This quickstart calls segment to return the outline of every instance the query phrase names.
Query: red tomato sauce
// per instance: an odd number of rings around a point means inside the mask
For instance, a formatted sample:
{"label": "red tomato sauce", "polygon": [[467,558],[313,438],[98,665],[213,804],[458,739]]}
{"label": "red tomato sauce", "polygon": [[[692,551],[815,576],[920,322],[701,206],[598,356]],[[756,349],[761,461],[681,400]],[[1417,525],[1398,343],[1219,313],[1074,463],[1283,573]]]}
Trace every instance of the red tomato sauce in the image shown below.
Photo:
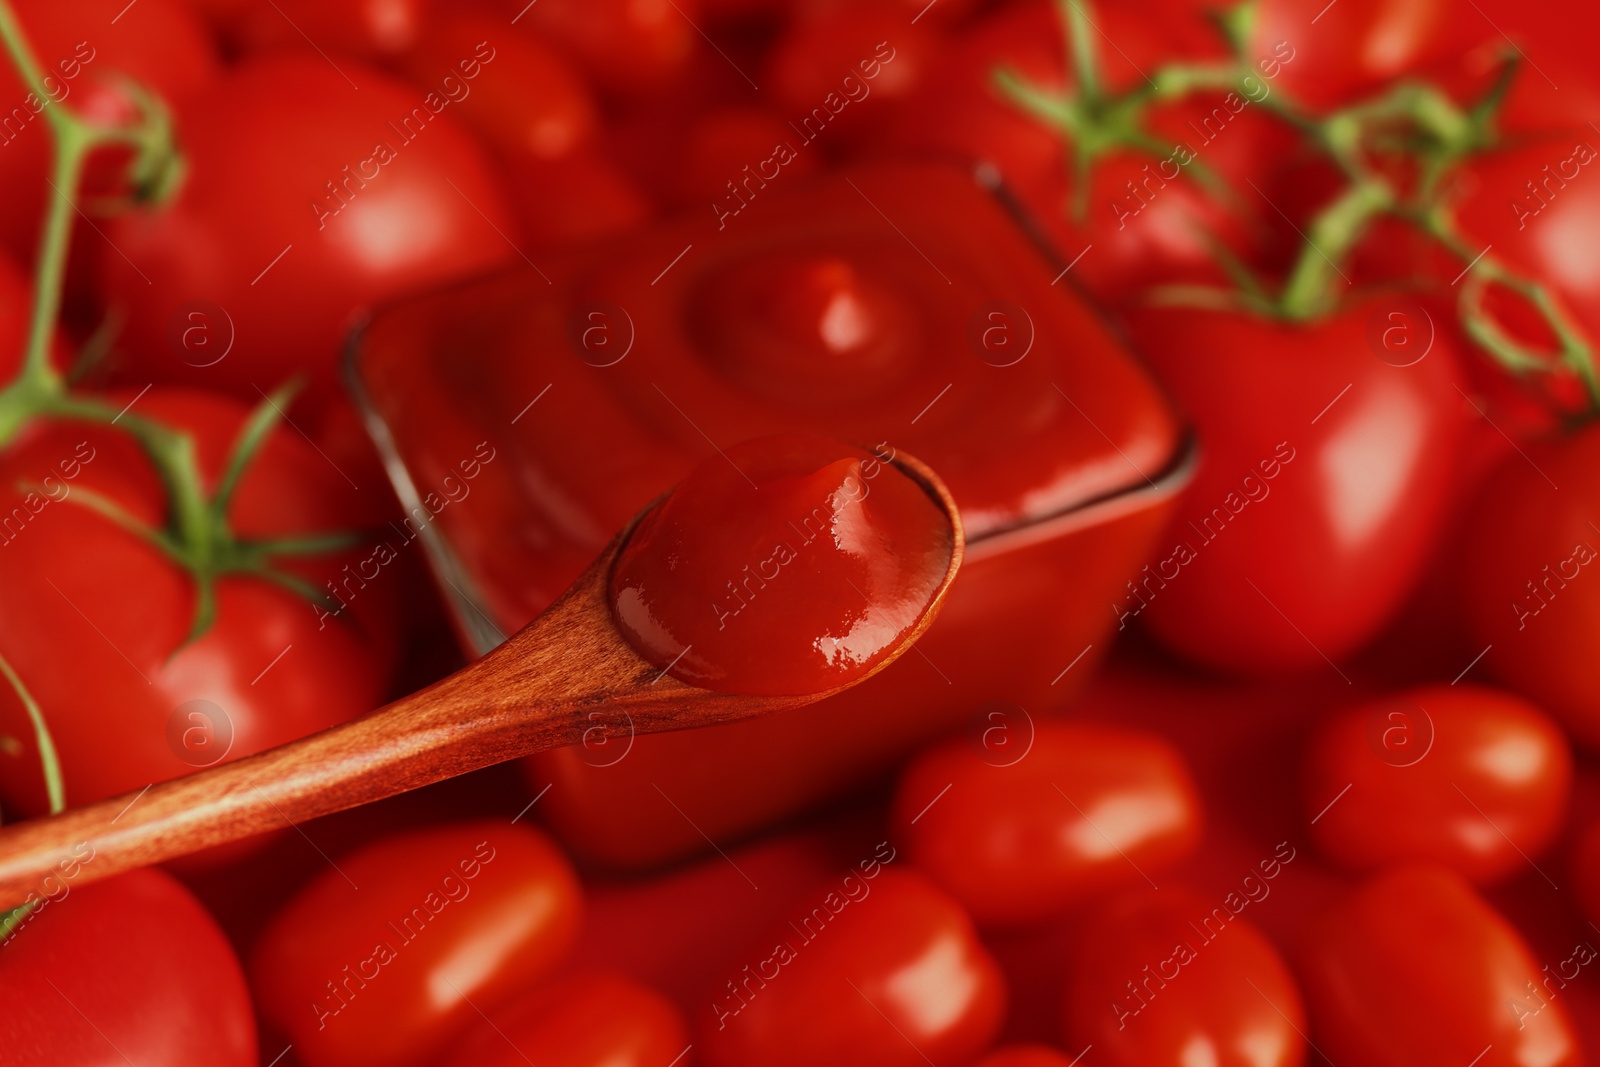
{"label": "red tomato sauce", "polygon": [[893,449],[885,442],[872,452],[807,435],[779,435],[748,441],[702,463],[638,524],[616,562],[609,584],[614,617],[627,639],[650,661],[684,682],[729,692],[763,695],[797,695],[835,688],[862,677],[896,648],[929,608],[953,562],[955,539],[951,518],[936,497],[893,464]]}

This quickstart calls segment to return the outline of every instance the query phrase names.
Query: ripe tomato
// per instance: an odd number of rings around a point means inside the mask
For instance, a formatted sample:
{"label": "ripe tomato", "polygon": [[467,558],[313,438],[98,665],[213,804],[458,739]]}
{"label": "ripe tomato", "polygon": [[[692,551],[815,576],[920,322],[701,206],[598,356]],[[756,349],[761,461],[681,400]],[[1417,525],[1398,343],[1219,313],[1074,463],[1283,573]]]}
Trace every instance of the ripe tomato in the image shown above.
{"label": "ripe tomato", "polygon": [[[1029,113],[1002,90],[996,76],[1003,70],[1052,97],[1075,88],[1075,77],[1067,67],[1060,4],[1031,0],[979,22],[936,66],[889,136],[898,147],[990,163],[1040,224],[1076,280],[1105,302],[1122,303],[1148,285],[1181,282],[1224,283],[1215,242],[1252,262],[1270,234],[1246,179],[1263,182],[1261,161],[1282,156],[1291,132],[1259,104],[1276,84],[1265,72],[1283,69],[1282,58],[1268,53],[1259,60],[1262,75],[1253,81],[1252,100],[1241,94],[1206,96],[1150,110],[1147,132],[1163,151],[1116,147],[1094,156],[1085,188],[1075,176],[1077,144],[1059,129]],[[1216,55],[1216,45],[1194,41],[1170,20],[1156,20],[1123,5],[1108,5],[1093,17],[1117,49],[1103,48],[1102,80],[1110,90],[1125,91],[1143,83],[1147,72],[1168,59]],[[1225,186],[1221,192],[1200,182],[1195,164],[1206,168]]]}
{"label": "ripe tomato", "polygon": [[819,886],[810,899],[811,910],[777,927],[728,964],[725,981],[708,992],[713,1007],[700,1021],[696,1045],[701,1061],[711,1067],[798,1067],[826,1063],[842,1067],[909,1067],[929,1062],[958,1062],[984,1049],[1000,1027],[1006,996],[997,966],[977,939],[969,919],[957,903],[919,874],[875,864]]}
{"label": "ripe tomato", "polygon": [[[666,194],[672,203],[700,210],[727,200],[729,183],[736,186],[771,166],[778,159],[792,157],[782,165],[782,174],[796,177],[816,171],[821,159],[814,152],[800,150],[801,142],[794,129],[776,113],[756,107],[726,107],[702,114],[693,122],[683,142],[676,166],[667,178]],[[789,152],[779,152],[780,147],[787,147]]]}
{"label": "ripe tomato", "polygon": [[682,1057],[689,1047],[688,1029],[677,1009],[656,992],[619,974],[600,972],[563,977],[470,1026],[460,1039],[459,1052],[442,1062],[442,1067],[523,1067],[530,1062],[543,1067],[667,1067]]}
{"label": "ripe tomato", "polygon": [[1063,1011],[1068,1048],[1093,1045],[1098,1061],[1122,1067],[1181,1067],[1198,1061],[1225,1067],[1295,1067],[1304,1062],[1305,1011],[1292,975],[1277,951],[1259,931],[1223,902],[1210,906],[1192,894],[1170,888],[1158,892],[1139,889],[1105,907],[1088,921],[1084,943],[1072,963]]}
{"label": "ripe tomato", "polygon": [[950,741],[922,753],[904,770],[895,795],[894,822],[913,862],[957,898],[980,923],[1026,923],[1049,917],[1098,892],[1135,884],[1183,859],[1198,843],[1201,831],[1200,799],[1180,753],[1153,735],[1071,722],[1038,722],[1026,753],[993,751],[979,739]]}
{"label": "ripe tomato", "polygon": [[1445,0],[1342,0],[1334,5],[1322,0],[1263,0],[1254,7],[1253,30],[1247,54],[1266,54],[1281,40],[1295,48],[1295,60],[1284,68],[1282,88],[1298,101],[1321,111],[1349,102],[1430,61],[1462,49],[1495,34],[1490,24],[1475,17],[1469,20]]}
{"label": "ripe tomato", "polygon": [[1589,428],[1565,439],[1529,446],[1508,458],[1490,478],[1465,525],[1466,534],[1464,598],[1470,630],[1485,653],[1483,663],[1500,678],[1557,715],[1581,744],[1600,746],[1600,682],[1590,664],[1595,635],[1600,634],[1600,586],[1586,570],[1600,555],[1600,536],[1594,525],[1600,518],[1594,506],[1600,483],[1600,428]]}
{"label": "ripe tomato", "polygon": [[691,0],[542,0],[534,5],[522,0],[498,0],[501,9],[514,18],[517,28],[555,44],[576,59],[599,87],[612,94],[641,95],[658,89],[681,75],[699,52],[700,36],[694,25],[699,6]]}
{"label": "ripe tomato", "polygon": [[[117,0],[84,0],[69,4],[48,0],[14,0],[12,5],[39,62],[50,102],[37,100],[24,86],[9,59],[0,66],[0,198],[0,244],[19,262],[33,264],[37,237],[46,201],[52,140],[43,109],[63,103],[84,118],[112,125],[130,121],[137,115],[124,80],[129,79],[176,107],[216,82],[220,71],[214,48],[200,22],[181,0],[149,0],[130,9]],[[117,168],[127,163],[126,151],[107,149],[92,163],[85,191],[90,196],[106,196],[126,190]],[[105,243],[91,232],[79,235],[79,249],[97,255]]]}
{"label": "ripe tomato", "polygon": [[576,876],[559,850],[540,832],[500,821],[462,823],[396,834],[344,856],[287,903],[263,933],[250,962],[251,983],[264,1018],[286,1034],[307,1067],[395,1066],[434,1063],[449,1039],[482,1010],[497,1008],[520,988],[548,974],[569,949],[578,929],[582,901]]}
{"label": "ripe tomato", "polygon": [[[598,105],[582,74],[558,51],[531,35],[505,33],[505,21],[471,8],[442,19],[399,62],[415,85],[450,96],[457,119],[470,127],[502,160],[559,160],[594,141],[599,123]],[[480,44],[490,44],[494,57],[487,67],[473,58]],[[484,76],[465,77],[476,69]]]}
{"label": "ripe tomato", "polygon": [[[1482,247],[1519,274],[1549,287],[1595,351],[1600,353],[1600,252],[1590,238],[1600,227],[1600,136],[1584,124],[1514,140],[1513,146],[1475,158],[1457,178],[1450,193],[1458,222],[1476,251]],[[1530,327],[1522,324],[1530,315],[1523,298],[1499,294],[1513,305],[1493,307],[1505,328],[1538,351],[1547,343],[1548,330],[1539,319]]]}
{"label": "ripe tomato", "polygon": [[228,36],[236,46],[247,53],[290,47],[301,49],[310,41],[315,48],[373,59],[390,57],[406,51],[434,32],[434,0],[274,0],[269,6],[247,3],[234,4],[221,17]]}
{"label": "ripe tomato", "polygon": [[[235,574],[218,580],[216,621],[201,638],[185,643],[196,612],[195,581],[159,548],[86,504],[90,492],[109,500],[137,521],[158,528],[166,518],[167,496],[145,456],[121,428],[61,423],[31,431],[0,460],[0,648],[42,708],[62,760],[68,803],[75,805],[130,791],[286,742],[365,713],[380,703],[395,640],[383,627],[401,590],[378,577],[360,587],[335,583],[351,608],[336,615],[263,578]],[[232,528],[241,538],[283,538],[357,529],[369,519],[338,473],[302,440],[280,429],[269,436],[241,479],[228,512]],[[248,411],[227,397],[154,388],[142,397],[125,396],[138,414],[194,434],[202,474],[214,487]],[[0,801],[9,810],[38,816],[46,807],[31,728],[20,700],[6,687],[0,689],[0,733],[20,739],[19,746],[0,755]],[[349,580],[342,567],[371,550],[291,561],[287,568],[315,586]]]}
{"label": "ripe tomato", "polygon": [[[188,176],[173,202],[160,211],[117,218],[107,229],[108,238],[126,255],[104,257],[104,280],[108,300],[127,316],[122,342],[128,382],[182,381],[226,389],[252,401],[297,373],[309,375],[314,390],[337,389],[337,360],[347,322],[358,309],[376,300],[518,259],[517,234],[499,179],[485,153],[456,126],[444,92],[425,93],[348,60],[293,53],[248,61],[178,115],[188,147]],[[217,335],[221,353],[191,351],[182,340],[195,322]],[[491,70],[477,54],[458,57]]]}
{"label": "ripe tomato", "polygon": [[1583,1058],[1558,992],[1519,935],[1457,875],[1436,866],[1408,866],[1374,877],[1329,911],[1310,929],[1299,969],[1314,1024],[1313,1041],[1332,1062],[1378,1067],[1443,1067],[1476,1061],[1483,1067],[1575,1067]]}
{"label": "ripe tomato", "polygon": [[930,21],[911,24],[899,0],[867,0],[843,5],[830,5],[794,21],[771,49],[765,80],[771,83],[785,112],[796,115],[796,127],[806,139],[838,150],[874,137],[886,128],[933,70],[944,42]]}
{"label": "ripe tomato", "polygon": [[641,224],[652,215],[649,203],[624,172],[598,151],[578,151],[562,159],[513,161],[509,167],[515,204],[519,212],[523,230],[531,247],[546,248],[574,244],[624,232]]}
{"label": "ripe tomato", "polygon": [[[1204,448],[1199,469],[1156,560],[1134,580],[1116,610],[1122,627],[1142,616],[1165,645],[1197,661],[1232,671],[1257,673],[1334,664],[1369,640],[1399,607],[1433,546],[1452,495],[1450,485],[1464,419],[1449,335],[1418,321],[1413,305],[1387,296],[1357,304],[1320,322],[1298,325],[1237,313],[1174,307],[1141,308],[1128,313],[1129,333],[1192,418]],[[1425,355],[1407,367],[1380,359],[1384,329],[1405,329]],[[1406,316],[1404,326],[1386,327],[1395,314]]]}
{"label": "ripe tomato", "polygon": [[52,877],[48,896],[0,948],[0,995],[8,1006],[0,1016],[0,1044],[7,1067],[56,1067],[121,1063],[158,1064],[168,1067],[253,1067],[257,1064],[256,1029],[244,977],[231,947],[199,902],[173,878],[157,870],[140,870],[76,889],[71,883],[77,869],[94,862],[92,851],[80,851]]}
{"label": "ripe tomato", "polygon": [[[689,1012],[702,1008],[705,991],[721,984],[729,961],[780,920],[810,904],[810,892],[832,873],[859,863],[859,857],[874,855],[882,842],[882,834],[850,812],[798,831],[769,835],[744,846],[727,848],[727,858],[716,854],[650,877],[593,878],[585,881],[585,926],[573,960],[578,967],[620,971],[664,994]],[[891,863],[897,854],[885,845],[882,853]],[[551,795],[564,787],[555,783]]]}
{"label": "ripe tomato", "polygon": [[1325,854],[1348,866],[1369,871],[1403,861],[1435,861],[1475,881],[1493,881],[1518,871],[1550,846],[1564,820],[1573,774],[1571,750],[1560,729],[1537,708],[1506,692],[1470,686],[1429,686],[1398,693],[1353,708],[1327,720],[1313,737],[1303,780],[1304,800],[1314,839]]}
{"label": "ripe tomato", "polygon": [[[0,250],[0,381],[9,382],[21,367],[30,331],[33,311],[33,290],[31,280],[4,252]],[[66,339],[58,333],[53,349],[53,363],[64,374],[70,367],[72,353]]]}

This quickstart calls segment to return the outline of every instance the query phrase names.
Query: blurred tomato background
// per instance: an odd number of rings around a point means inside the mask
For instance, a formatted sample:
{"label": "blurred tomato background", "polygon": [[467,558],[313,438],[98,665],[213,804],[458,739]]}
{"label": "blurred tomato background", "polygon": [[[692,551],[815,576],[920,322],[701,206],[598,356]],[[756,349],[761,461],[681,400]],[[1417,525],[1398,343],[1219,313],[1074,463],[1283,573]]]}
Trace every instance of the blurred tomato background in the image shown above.
{"label": "blurred tomato background", "polygon": [[[649,530],[666,558],[635,585],[687,583],[643,616],[616,598],[613,618],[665,674],[821,693],[908,630],[927,544],[888,535],[898,462],[926,463],[955,499],[967,553],[938,617],[903,658],[809,708],[661,735],[597,712],[582,741],[145,869],[102,877],[92,840],[71,848],[24,899],[0,901],[0,1065],[220,1067],[921,1067],[1578,1067],[1600,1049],[1600,219],[1600,7],[1557,0],[425,0],[0,0],[0,825],[114,799],[125,814],[150,787],[345,724],[461,669],[540,616],[644,509],[696,471],[696,495]],[[860,604],[750,532],[829,479],[823,524],[791,531],[848,559]],[[793,478],[786,469],[800,434],[846,443]],[[747,507],[740,477],[791,494]]]}

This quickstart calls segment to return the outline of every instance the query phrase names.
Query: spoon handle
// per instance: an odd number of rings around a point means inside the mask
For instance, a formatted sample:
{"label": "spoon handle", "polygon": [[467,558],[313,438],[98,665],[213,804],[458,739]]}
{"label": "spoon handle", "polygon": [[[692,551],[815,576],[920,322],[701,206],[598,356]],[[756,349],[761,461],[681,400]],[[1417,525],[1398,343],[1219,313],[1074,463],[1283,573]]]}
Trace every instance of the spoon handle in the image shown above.
{"label": "spoon handle", "polygon": [[90,881],[370,802],[524,754],[575,742],[582,736],[586,720],[574,701],[558,699],[536,706],[508,700],[495,686],[504,656],[498,651],[455,674],[366,716],[267,751],[56,815],[0,829],[0,907],[25,900],[58,865],[77,860],[76,881]]}
{"label": "spoon handle", "polygon": [[88,882],[384,798],[512,758],[581,741],[586,733],[660,730],[679,726],[699,693],[658,672],[620,641],[602,599],[608,551],[547,611],[497,649],[449,677],[363,717],[267,751],[55,815],[0,828],[0,908],[23,902],[50,875],[74,866],[73,883]]}

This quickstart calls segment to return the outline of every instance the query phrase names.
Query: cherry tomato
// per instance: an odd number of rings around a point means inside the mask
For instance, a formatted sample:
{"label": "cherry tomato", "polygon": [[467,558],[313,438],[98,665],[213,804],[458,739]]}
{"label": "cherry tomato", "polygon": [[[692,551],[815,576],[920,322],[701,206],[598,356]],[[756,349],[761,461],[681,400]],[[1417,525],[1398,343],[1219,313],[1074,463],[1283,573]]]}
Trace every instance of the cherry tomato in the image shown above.
{"label": "cherry tomato", "polygon": [[754,107],[725,107],[699,115],[690,128],[669,181],[667,193],[673,203],[699,209],[725,201],[729,184],[739,185],[752,174],[770,173],[777,160],[784,157],[781,173],[795,178],[816,171],[821,159],[813,152],[799,150],[797,133],[776,113]]}
{"label": "cherry tomato", "polygon": [[699,6],[691,0],[543,0],[531,5],[522,0],[499,0],[500,7],[515,21],[516,27],[553,43],[575,58],[599,87],[608,92],[632,96],[654,91],[682,74],[699,52],[700,36],[694,25]]}
{"label": "cherry tomato", "polygon": [[[216,620],[201,637],[187,641],[197,611],[195,580],[157,546],[90,505],[105,499],[136,522],[159,528],[166,518],[168,499],[145,455],[120,428],[62,423],[32,431],[0,460],[0,645],[44,713],[60,755],[69,805],[127,792],[259,751],[365,713],[380,702],[396,639],[384,627],[400,590],[376,576],[369,583],[342,570],[370,557],[372,548],[289,561],[281,567],[317,588],[339,592],[350,608],[336,612],[263,577],[235,573],[216,581]],[[336,470],[297,436],[281,428],[270,434],[238,483],[227,514],[236,536],[262,540],[358,531],[370,518]],[[113,398],[139,415],[193,434],[204,479],[214,487],[249,412],[231,399],[179,389]],[[0,801],[10,810],[37,816],[46,809],[37,753],[24,707],[9,687],[0,688],[0,733],[19,738],[19,746],[0,755]]]}
{"label": "cherry tomato", "polygon": [[570,948],[578,926],[582,899],[576,877],[562,854],[542,833],[501,821],[464,823],[396,834],[344,856],[287,903],[264,932],[250,962],[251,983],[264,1019],[285,1032],[308,1067],[368,1065],[391,1067],[432,1063],[467,1021],[501,1005],[520,988],[548,974]]}
{"label": "cherry tomato", "polygon": [[[188,174],[174,201],[161,210],[118,218],[106,229],[109,240],[125,254],[104,258],[104,283],[110,303],[127,316],[122,341],[128,381],[182,381],[226,389],[253,402],[295,374],[309,374],[313,390],[335,390],[340,343],[352,314],[372,301],[518,259],[517,235],[500,182],[484,152],[456,126],[445,92],[424,93],[349,60],[294,53],[248,61],[178,116],[188,145]],[[191,351],[182,339],[192,322],[231,342],[220,350]]]}
{"label": "cherry tomato", "polygon": [[8,1006],[0,1016],[0,1044],[7,1067],[60,1067],[64,1065],[159,1064],[165,1067],[254,1067],[257,1063],[256,1030],[245,980],[231,946],[198,901],[173,878],[156,870],[139,870],[77,888],[72,880],[84,865],[95,863],[92,847],[84,845],[65,857],[47,881],[41,903],[0,947],[0,995]]}
{"label": "cherry tomato", "polygon": [[435,0],[275,0],[269,5],[239,3],[222,16],[232,42],[247,53],[288,47],[306,47],[376,59],[401,54],[433,33]]}
{"label": "cherry tomato", "polygon": [[[1401,605],[1434,543],[1451,497],[1450,483],[1465,420],[1454,381],[1456,359],[1448,337],[1398,296],[1359,303],[1323,321],[1297,325],[1231,312],[1171,307],[1134,310],[1128,316],[1130,334],[1193,419],[1204,448],[1198,472],[1153,562],[1129,583],[1116,611],[1120,628],[1142,618],[1166,645],[1199,662],[1233,671],[1254,673],[1335,665],[1370,639]],[[1389,329],[1417,338],[1400,358],[1379,342]]]}
{"label": "cherry tomato", "polygon": [[1600,634],[1600,583],[1587,581],[1587,570],[1600,556],[1600,535],[1593,526],[1600,518],[1594,507],[1600,474],[1600,429],[1590,428],[1563,440],[1530,446],[1507,458],[1490,479],[1466,523],[1465,603],[1471,632],[1485,652],[1483,662],[1494,674],[1557,715],[1582,745],[1600,746],[1600,681],[1589,666],[1593,635]]}
{"label": "cherry tomato", "polygon": [[[10,381],[21,368],[33,317],[33,292],[31,280],[4,252],[0,252],[0,380]],[[52,352],[54,366],[65,374],[70,367],[72,352],[65,338],[58,334]]]}
{"label": "cherry tomato", "polygon": [[[1098,892],[1134,884],[1169,867],[1193,850],[1201,836],[1201,802],[1181,755],[1166,742],[1152,735],[1078,723],[1045,721],[1032,726],[1031,737],[994,747],[986,736],[948,742],[922,753],[903,773],[895,796],[895,822],[912,860],[962,902],[979,923],[1033,922],[1061,911]],[[1015,723],[1004,728],[1021,733]]]}
{"label": "cherry tomato", "polygon": [[1309,931],[1299,969],[1314,1025],[1312,1039],[1332,1063],[1357,1063],[1370,1067],[1442,1067],[1478,1061],[1479,1067],[1575,1067],[1583,1058],[1558,992],[1553,995],[1545,973],[1518,934],[1457,875],[1436,866],[1406,866],[1372,878],[1329,911]]}
{"label": "cherry tomato", "polygon": [[471,1027],[463,1034],[459,1052],[442,1062],[442,1067],[523,1067],[530,1062],[543,1067],[666,1067],[682,1057],[689,1047],[688,1029],[677,1009],[656,992],[615,973],[601,972],[567,976],[522,998]]}
{"label": "cherry tomato", "polygon": [[712,1009],[699,1025],[696,1053],[708,1067],[785,1067],[826,1063],[844,1067],[911,1067],[928,1062],[958,1062],[984,1049],[1000,1027],[1005,997],[1000,974],[959,905],[921,875],[875,864],[818,886],[809,901],[810,909],[777,926],[729,963],[724,982],[708,992]]}
{"label": "cherry tomato", "polygon": [[[439,91],[451,99],[456,118],[467,125],[504,160],[560,160],[594,141],[599,123],[598,106],[584,77],[565,56],[535,37],[506,33],[503,19],[469,8],[439,22],[401,61],[401,66],[418,87]],[[477,58],[480,44],[488,44],[494,58],[486,62]]]}
{"label": "cherry tomato", "polygon": [[[69,4],[50,0],[14,0],[12,6],[39,61],[49,101],[40,101],[25,88],[9,60],[0,65],[0,98],[6,101],[0,137],[0,211],[0,243],[18,262],[32,264],[46,201],[52,141],[43,109],[59,104],[73,109],[80,117],[111,125],[127,123],[137,116],[126,82],[128,78],[170,106],[179,106],[217,80],[221,69],[205,29],[181,0],[150,0],[130,8],[116,0],[83,0]],[[86,186],[74,198],[103,197],[127,192],[118,170],[128,162],[126,151],[106,149],[91,163]],[[105,243],[79,221],[78,251],[98,257]]]}
{"label": "cherry tomato", "polygon": [[1158,892],[1142,889],[1117,900],[1089,919],[1084,943],[1072,963],[1063,1013],[1068,1047],[1092,1046],[1099,1061],[1119,1067],[1184,1067],[1197,1061],[1224,1067],[1296,1067],[1305,1061],[1305,1010],[1291,972],[1271,943],[1237,911],[1249,901],[1236,893],[1213,904],[1170,886]]}
{"label": "cherry tomato", "polygon": [[1284,68],[1281,87],[1298,101],[1321,110],[1344,104],[1415,68],[1496,34],[1487,21],[1466,18],[1445,0],[1343,0],[1330,6],[1323,0],[1262,0],[1253,11],[1253,30],[1246,54],[1267,54],[1281,41],[1293,47],[1296,58]]}
{"label": "cherry tomato", "polygon": [[531,247],[545,248],[579,243],[625,232],[645,222],[651,215],[650,205],[631,180],[614,163],[596,151],[577,151],[562,159],[513,161],[509,166],[512,193],[524,232]]}
{"label": "cherry tomato", "polygon": [[795,21],[771,49],[765,81],[770,81],[785,112],[796,114],[796,127],[806,140],[839,149],[872,138],[894,120],[899,110],[931,73],[944,41],[929,22],[911,23],[898,0],[865,0],[856,3],[831,5]]}
{"label": "cherry tomato", "polygon": [[[999,85],[1002,72],[1056,99],[1076,87],[1066,63],[1060,4],[1037,0],[1003,10],[978,24],[936,66],[889,136],[897,146],[991,164],[1052,240],[1063,262],[1072,262],[1071,277],[1106,302],[1122,303],[1148,285],[1181,282],[1225,283],[1216,247],[1218,241],[1249,262],[1271,242],[1247,179],[1263,182],[1261,160],[1280,158],[1293,142],[1289,130],[1260,105],[1276,84],[1266,72],[1282,69],[1283,58],[1270,54],[1260,59],[1251,94],[1207,95],[1149,111],[1146,132],[1163,151],[1121,146],[1104,149],[1088,160],[1086,186],[1077,177],[1079,145],[1059,128],[1028,112]],[[1159,22],[1123,5],[1109,5],[1095,14],[1095,24],[1117,47],[1102,47],[1102,79],[1109,91],[1127,91],[1144,82],[1145,72],[1172,58],[1213,56],[1216,46],[1190,42],[1170,19]]]}
{"label": "cherry tomato", "polygon": [[1408,860],[1440,862],[1474,881],[1492,881],[1521,870],[1552,843],[1563,822],[1573,777],[1571,749],[1558,727],[1538,709],[1509,693],[1467,685],[1430,686],[1398,693],[1355,707],[1324,722],[1311,742],[1302,792],[1313,836],[1323,853],[1352,868],[1369,870]]}
{"label": "cherry tomato", "polygon": [[[1588,238],[1600,225],[1600,137],[1587,125],[1579,124],[1540,135],[1516,137],[1511,147],[1477,157],[1460,173],[1450,194],[1455,215],[1475,253],[1481,248],[1523,277],[1544,285],[1593,351],[1600,342],[1600,254]],[[1505,329],[1537,351],[1550,351],[1554,339],[1542,318],[1533,315],[1525,298],[1496,288],[1499,303],[1490,303],[1491,314]]]}

